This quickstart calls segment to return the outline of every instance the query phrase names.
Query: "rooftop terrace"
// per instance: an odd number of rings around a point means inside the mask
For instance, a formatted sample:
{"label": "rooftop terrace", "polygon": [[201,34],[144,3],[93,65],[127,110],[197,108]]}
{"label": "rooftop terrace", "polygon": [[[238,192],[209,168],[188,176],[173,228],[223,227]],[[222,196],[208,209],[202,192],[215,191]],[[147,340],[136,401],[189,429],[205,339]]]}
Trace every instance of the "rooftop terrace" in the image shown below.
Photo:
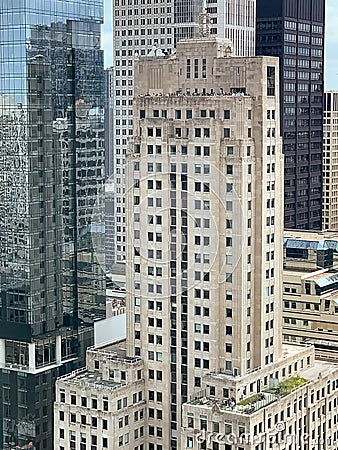
{"label": "rooftop terrace", "polygon": [[140,98],[145,98],[162,97],[166,98],[175,97],[188,97],[186,98],[196,97],[251,97],[246,92],[245,88],[241,88],[235,89],[235,88],[228,92],[224,92],[223,89],[213,90],[207,92],[206,90],[199,90],[183,92],[181,89],[177,91],[163,94],[161,89],[153,89],[146,93],[137,95]]}
{"label": "rooftop terrace", "polygon": [[[207,408],[217,408],[221,412],[226,412],[230,413],[239,414],[250,415],[262,408],[278,400],[278,396],[269,392],[263,393],[259,394],[256,394],[249,403],[244,405],[240,403],[236,404],[232,401],[228,399],[220,399],[203,397],[201,398],[196,398],[187,403],[193,405],[199,406]],[[250,398],[246,399],[250,401]]]}
{"label": "rooftop terrace", "polygon": [[[250,415],[263,408],[317,380],[337,370],[338,370],[338,362],[333,362],[316,360],[312,366],[301,369],[294,375],[281,381],[276,380],[272,385],[264,386],[258,393],[247,396],[236,404],[235,399],[216,398],[212,396],[207,396],[206,391],[202,391],[200,394],[195,396],[188,404],[208,408],[212,408],[216,407],[221,412],[226,412],[238,414]],[[291,357],[291,360],[299,359],[302,352],[311,351],[311,347],[295,345],[283,345],[283,357],[287,358]],[[235,377],[222,373],[213,373],[209,374],[212,378],[235,381],[244,381],[246,377],[257,371],[257,377],[260,377],[259,372],[264,370],[266,376],[266,369],[257,368],[257,369],[241,377]]]}
{"label": "rooftop terrace", "polygon": [[102,379],[102,375],[98,372],[89,372],[85,369],[80,369],[70,373],[59,378],[63,383],[68,384],[72,386],[78,386],[82,388],[99,388],[109,390],[115,390],[125,385],[111,380],[106,380]]}
{"label": "rooftop terrace", "polygon": [[258,393],[250,396],[242,400],[236,404],[233,399],[218,399],[210,397],[197,397],[190,401],[189,404],[210,408],[217,407],[220,412],[227,412],[239,414],[250,415],[265,407],[290,394],[294,391],[297,390],[310,382],[310,380],[303,377],[296,376],[298,377],[292,377],[280,383],[275,387],[264,388]]}
{"label": "rooftop terrace", "polygon": [[133,364],[138,363],[142,361],[142,357],[130,357],[126,355],[126,344],[125,340],[114,343],[102,347],[94,348],[96,347],[91,347],[87,350],[87,354],[96,354],[101,357],[104,356],[108,360],[112,360],[124,363]]}

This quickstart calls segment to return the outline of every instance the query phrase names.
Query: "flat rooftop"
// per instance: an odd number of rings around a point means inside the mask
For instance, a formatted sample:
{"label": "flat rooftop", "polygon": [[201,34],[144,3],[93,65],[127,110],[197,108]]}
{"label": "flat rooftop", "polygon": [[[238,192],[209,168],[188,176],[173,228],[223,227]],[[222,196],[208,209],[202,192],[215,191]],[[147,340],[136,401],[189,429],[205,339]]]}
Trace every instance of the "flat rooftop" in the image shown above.
{"label": "flat rooftop", "polygon": [[[331,276],[337,276],[337,272],[331,271],[327,271],[320,273],[317,272],[317,271],[313,273],[314,274],[308,273],[306,275],[306,279],[309,280],[316,281],[320,280],[325,279]],[[323,270],[325,270],[324,268]]]}
{"label": "flat rooftop", "polygon": [[59,378],[63,383],[68,384],[75,387],[76,386],[83,388],[101,388],[109,390],[115,390],[125,385],[111,380],[106,380],[102,379],[102,374],[98,372],[90,372],[85,369],[80,369],[70,373]]}
{"label": "flat rooftop", "polygon": [[99,356],[101,355],[110,360],[114,360],[130,364],[139,363],[143,359],[140,357],[131,357],[127,356],[126,349],[126,340],[122,340],[117,342],[105,345],[101,347],[96,347],[98,348],[92,347],[87,349],[87,353],[95,353]]}
{"label": "flat rooftop", "polygon": [[338,361],[337,359],[337,364],[330,362],[318,360],[315,360],[315,364],[312,367],[304,369],[300,371],[300,376],[312,381],[320,378],[320,376],[324,376],[326,373],[330,373],[330,372],[338,367]]}
{"label": "flat rooftop", "polygon": [[[281,362],[282,364],[283,359],[294,358],[300,357],[301,352],[308,354],[314,346],[304,344],[304,345],[298,343],[293,345],[291,344],[283,344],[282,349]],[[228,374],[222,372],[212,373],[209,374],[214,378],[233,381],[234,382],[240,382],[249,376],[253,373],[261,371],[266,375],[267,369],[266,367],[259,367],[249,371],[245,374],[236,376]],[[270,370],[277,370],[275,368]]]}
{"label": "flat rooftop", "polygon": [[104,352],[108,352],[117,353],[122,356],[126,356],[126,340],[122,340],[117,342],[111,343],[95,349],[94,348],[90,348],[90,350],[93,350],[99,352],[103,351]]}
{"label": "flat rooftop", "polygon": [[[304,369],[300,369],[297,375],[293,375],[280,382],[277,387],[263,387],[259,393],[246,397],[247,403],[245,403],[241,400],[237,404],[230,399],[216,398],[206,395],[206,391],[202,391],[202,393],[189,401],[188,404],[212,410],[215,406],[218,410],[233,414],[239,414],[250,415],[261,409],[266,407],[270,404],[278,401],[282,397],[286,397],[301,388],[329,374],[338,369],[338,362],[321,361],[317,359],[312,366]],[[283,357],[299,358],[302,349],[310,348],[305,346],[293,345],[283,345]],[[223,374],[209,374],[218,378],[229,379],[230,377]],[[265,375],[269,375],[269,368],[259,369],[256,371],[264,370]]]}
{"label": "flat rooftop", "polygon": [[334,240],[338,241],[338,231],[332,230],[317,231],[299,230],[289,230],[285,229],[284,232],[284,238],[291,239],[306,241],[314,241],[319,242],[323,240]]}
{"label": "flat rooftop", "polygon": [[338,242],[338,231],[334,230],[315,231],[301,230],[284,230],[284,237],[288,239],[297,239],[309,241],[321,241],[324,239],[328,239],[337,240]]}
{"label": "flat rooftop", "polygon": [[316,272],[312,274],[311,273],[304,276],[302,278],[310,281],[314,281],[318,286],[322,288],[325,287],[329,287],[329,286],[337,283],[338,281],[338,272],[330,271],[326,271],[321,273],[320,272]]}
{"label": "flat rooftop", "polygon": [[[330,361],[320,360],[315,358],[315,362],[313,366],[309,368],[299,369],[299,375],[309,380],[315,380],[319,378],[320,374],[322,375],[335,369],[338,367],[338,358],[336,363]],[[298,344],[283,344],[283,356],[299,356],[299,348],[311,348],[311,346],[301,346]]]}

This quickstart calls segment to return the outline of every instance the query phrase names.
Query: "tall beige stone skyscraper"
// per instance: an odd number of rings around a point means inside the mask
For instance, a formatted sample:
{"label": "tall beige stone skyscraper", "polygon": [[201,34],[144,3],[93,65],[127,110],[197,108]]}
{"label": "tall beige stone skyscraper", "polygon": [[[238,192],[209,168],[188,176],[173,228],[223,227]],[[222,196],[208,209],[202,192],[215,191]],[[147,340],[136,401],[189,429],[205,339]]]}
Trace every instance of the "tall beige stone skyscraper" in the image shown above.
{"label": "tall beige stone skyscraper", "polygon": [[113,231],[109,233],[109,239],[112,243],[111,248],[107,251],[108,256],[107,260],[120,263],[125,261],[126,248],[125,213],[124,195],[125,191],[125,156],[129,139],[132,134],[133,122],[132,114],[133,108],[132,104],[134,92],[134,61],[140,56],[144,56],[164,53],[169,55],[175,52],[176,43],[183,38],[190,38],[199,35],[199,16],[205,8],[210,16],[209,32],[222,38],[228,38],[233,41],[235,56],[253,56],[255,47],[255,0],[215,0],[206,2],[202,0],[169,0],[165,2],[159,2],[155,0],[113,0],[113,65],[110,71],[112,89],[111,106],[113,111],[109,134],[112,145],[110,149],[111,154],[106,156],[109,163],[107,167],[114,196]]}
{"label": "tall beige stone skyscraper", "polygon": [[283,160],[277,115],[279,110],[278,59],[270,57],[233,58],[231,42],[213,38],[179,41],[175,58],[141,58],[136,66],[133,138],[129,147],[126,197],[127,203],[127,350],[130,356],[142,356],[147,372],[160,375],[161,379],[149,378],[145,387],[161,392],[161,403],[154,401],[154,407],[163,409],[163,420],[170,425],[164,438],[173,448],[180,429],[180,407],[201,385],[201,379],[206,372],[221,370],[230,375],[242,375],[251,370],[275,362],[281,354],[281,313],[280,309],[282,264]]}
{"label": "tall beige stone skyscraper", "polygon": [[338,91],[326,91],[324,98],[324,116],[323,133],[324,143],[323,166],[323,229],[338,230]]}
{"label": "tall beige stone skyscraper", "polygon": [[59,430],[58,450],[67,450],[91,442],[92,449],[153,450],[221,449],[230,450],[263,450],[271,448],[283,450],[323,448],[332,449],[337,438],[338,366],[315,360],[313,347],[282,344],[283,172],[279,118],[278,58],[269,57],[238,58],[232,56],[232,45],[228,40],[206,37],[178,42],[176,56],[140,58],[135,67],[135,97],[133,115],[133,136],[128,148],[126,181],[127,255],[127,340],[87,351],[87,369],[61,378],[57,384],[57,401],[55,405],[55,428]]}

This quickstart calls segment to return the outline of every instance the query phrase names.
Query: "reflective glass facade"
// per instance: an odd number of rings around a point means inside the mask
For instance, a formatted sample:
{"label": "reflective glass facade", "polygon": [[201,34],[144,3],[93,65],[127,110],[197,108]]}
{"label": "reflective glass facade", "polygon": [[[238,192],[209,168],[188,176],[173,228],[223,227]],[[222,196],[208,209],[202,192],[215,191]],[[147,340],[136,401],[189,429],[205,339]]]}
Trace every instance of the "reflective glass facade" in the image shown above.
{"label": "reflective glass facade", "polygon": [[51,423],[52,383],[57,375],[77,364],[78,358],[91,337],[93,319],[104,315],[105,299],[104,275],[101,268],[103,255],[101,243],[103,234],[101,192],[104,175],[104,100],[103,53],[100,49],[100,27],[103,20],[103,2],[98,0],[61,1],[57,0],[0,0],[0,279],[1,283],[0,328],[0,402],[4,405],[0,413],[0,448],[10,441],[21,445],[32,439],[37,449],[50,449],[51,435]]}
{"label": "reflective glass facade", "polygon": [[281,116],[281,127],[285,160],[285,228],[312,229],[322,229],[322,204],[323,188],[322,171],[323,141],[322,124],[323,120],[324,68],[324,42],[325,0],[257,0],[257,55],[280,56]]}
{"label": "reflective glass facade", "polygon": [[194,37],[196,33],[196,26],[199,22],[199,16],[203,10],[203,0],[173,0],[174,18],[175,27],[174,32],[174,40],[175,44],[181,39],[190,37]]}

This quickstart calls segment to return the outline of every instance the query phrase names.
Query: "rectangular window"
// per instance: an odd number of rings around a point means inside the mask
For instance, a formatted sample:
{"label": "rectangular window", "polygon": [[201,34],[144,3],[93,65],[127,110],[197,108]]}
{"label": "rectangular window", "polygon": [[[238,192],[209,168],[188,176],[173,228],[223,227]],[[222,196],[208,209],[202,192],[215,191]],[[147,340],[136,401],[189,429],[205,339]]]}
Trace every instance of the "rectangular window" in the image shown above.
{"label": "rectangular window", "polygon": [[207,73],[206,66],[207,62],[206,64],[206,60],[204,57],[202,60],[202,78],[205,78],[203,79],[207,78]]}
{"label": "rectangular window", "polygon": [[275,96],[275,84],[276,70],[274,66],[268,66],[267,69],[267,96]]}
{"label": "rectangular window", "polygon": [[194,59],[194,78],[198,78],[198,71],[199,73],[198,66],[199,63],[198,59]]}
{"label": "rectangular window", "polygon": [[189,79],[190,79],[191,75],[191,60],[189,59],[187,59],[186,64],[186,78]]}

